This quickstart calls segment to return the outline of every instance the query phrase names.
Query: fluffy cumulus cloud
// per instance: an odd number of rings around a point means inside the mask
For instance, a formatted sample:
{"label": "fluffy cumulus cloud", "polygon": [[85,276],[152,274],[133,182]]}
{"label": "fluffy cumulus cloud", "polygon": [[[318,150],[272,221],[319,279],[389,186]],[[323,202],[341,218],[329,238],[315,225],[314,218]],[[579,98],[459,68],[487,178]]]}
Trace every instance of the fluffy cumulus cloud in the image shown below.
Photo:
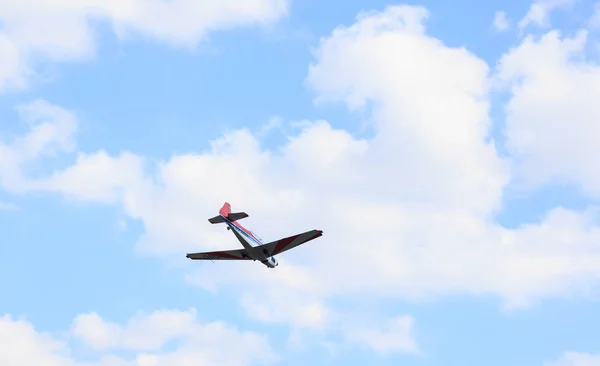
{"label": "fluffy cumulus cloud", "polygon": [[1,343],[0,358],[0,363],[4,365],[17,366],[25,365],[42,364],[53,366],[70,366],[74,364],[70,359],[64,342],[54,338],[47,334],[37,332],[33,326],[28,322],[21,320],[14,319],[9,316],[3,316],[0,320],[0,339]]}
{"label": "fluffy cumulus cloud", "polygon": [[[156,311],[152,313],[134,315],[124,326],[102,319],[97,313],[83,314],[76,317],[68,331],[59,333],[46,333],[36,330],[34,326],[26,320],[13,318],[6,315],[0,319],[0,364],[8,366],[34,365],[65,366],[146,366],[229,365],[245,365],[268,364],[278,359],[271,349],[266,336],[251,332],[244,332],[222,322],[215,322],[203,324],[196,319],[196,310],[187,311],[169,310]],[[127,351],[133,356],[120,356],[118,351]],[[167,342],[171,342],[169,351],[164,348]],[[230,352],[229,347],[235,344],[235,352]],[[86,360],[92,357],[94,361],[82,361],[84,354]]]}
{"label": "fluffy cumulus cloud", "polygon": [[133,37],[147,38],[181,47],[193,47],[211,31],[226,29],[237,26],[245,26],[268,23],[276,20],[287,14],[288,0],[204,1],[182,0],[169,1],[155,0],[148,1],[132,0],[101,1],[97,0],[63,0],[51,3],[41,0],[24,0],[19,2],[7,1],[0,2],[0,53],[3,57],[0,61],[0,90],[25,87],[28,79],[35,74],[35,63],[47,60],[53,61],[84,60],[94,56],[96,39],[98,35],[96,24],[108,24],[119,38],[126,39]]}
{"label": "fluffy cumulus cloud", "polygon": [[192,330],[196,315],[196,311],[185,312],[163,311],[156,311],[148,315],[143,314],[132,317],[124,327],[104,320],[96,313],[84,314],[75,318],[72,328],[73,335],[96,349],[103,350],[116,347],[128,349],[143,350],[160,348],[167,341],[185,334]]}
{"label": "fluffy cumulus cloud", "polygon": [[506,53],[499,63],[498,78],[500,82],[510,88],[511,98],[505,107],[507,147],[516,160],[517,176],[521,183],[530,187],[536,187],[550,181],[559,183],[576,185],[586,194],[594,198],[600,198],[600,170],[592,168],[590,157],[600,155],[600,145],[598,141],[600,112],[596,106],[600,96],[600,66],[587,60],[585,49],[588,42],[588,31],[582,30],[570,37],[561,35],[558,31],[552,31],[538,38],[528,37],[518,46]]}

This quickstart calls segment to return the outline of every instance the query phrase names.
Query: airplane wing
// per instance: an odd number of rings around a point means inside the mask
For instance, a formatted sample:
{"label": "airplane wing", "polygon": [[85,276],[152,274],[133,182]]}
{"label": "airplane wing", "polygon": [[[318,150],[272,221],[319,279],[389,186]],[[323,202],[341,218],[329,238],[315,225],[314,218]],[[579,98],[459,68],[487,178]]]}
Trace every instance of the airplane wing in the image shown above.
{"label": "airplane wing", "polygon": [[239,249],[235,250],[217,251],[210,252],[190,253],[186,255],[186,257],[195,260],[247,260],[251,259],[243,255],[245,253],[245,249]]}
{"label": "airplane wing", "polygon": [[320,230],[313,230],[302,233],[275,241],[261,245],[267,251],[269,256],[273,256],[298,246],[316,238],[322,236],[323,232]]}

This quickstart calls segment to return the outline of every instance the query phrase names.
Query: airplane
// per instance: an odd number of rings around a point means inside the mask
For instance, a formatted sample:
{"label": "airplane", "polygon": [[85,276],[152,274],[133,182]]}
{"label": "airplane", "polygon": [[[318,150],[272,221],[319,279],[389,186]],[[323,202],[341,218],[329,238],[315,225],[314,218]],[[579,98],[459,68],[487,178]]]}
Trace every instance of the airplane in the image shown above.
{"label": "airplane", "polygon": [[275,268],[279,264],[275,256],[295,247],[322,236],[323,232],[320,230],[313,230],[267,243],[263,243],[262,240],[251,231],[245,228],[236,221],[248,217],[248,214],[241,212],[232,213],[230,204],[226,201],[219,211],[219,215],[211,218],[208,221],[212,224],[226,223],[227,230],[231,230],[242,245],[243,249],[194,253],[188,253],[185,257],[195,260],[258,260],[269,268]]}

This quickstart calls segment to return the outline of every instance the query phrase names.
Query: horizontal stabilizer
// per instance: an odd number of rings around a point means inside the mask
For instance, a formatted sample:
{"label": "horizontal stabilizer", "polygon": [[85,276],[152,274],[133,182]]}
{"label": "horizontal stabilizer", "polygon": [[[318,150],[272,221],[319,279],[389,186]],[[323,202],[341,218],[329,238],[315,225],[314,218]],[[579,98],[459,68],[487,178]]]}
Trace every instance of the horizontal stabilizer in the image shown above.
{"label": "horizontal stabilizer", "polygon": [[[226,216],[228,220],[232,221],[236,221],[247,217],[249,215],[244,212],[240,212],[236,213],[230,213]],[[211,218],[208,221],[212,224],[224,223],[226,222],[223,216],[219,215]]]}
{"label": "horizontal stabilizer", "polygon": [[218,215],[220,216],[216,216],[212,218],[211,218],[208,220],[211,224],[224,223],[225,221],[222,216]]}
{"label": "horizontal stabilizer", "polygon": [[230,221],[235,221],[248,217],[248,216],[249,215],[244,212],[238,212],[236,213],[229,213],[227,217]]}

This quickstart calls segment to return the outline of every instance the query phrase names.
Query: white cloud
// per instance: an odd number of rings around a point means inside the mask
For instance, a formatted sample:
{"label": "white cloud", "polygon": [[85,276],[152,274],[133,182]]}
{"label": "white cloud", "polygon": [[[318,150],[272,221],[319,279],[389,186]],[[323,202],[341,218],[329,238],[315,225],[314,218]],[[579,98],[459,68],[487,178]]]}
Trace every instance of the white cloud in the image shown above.
{"label": "white cloud", "polygon": [[53,338],[49,334],[38,333],[32,325],[26,321],[13,319],[9,316],[0,317],[0,364],[8,366],[40,365],[57,366],[72,366],[75,364],[68,358],[68,349],[65,343]]}
{"label": "white cloud", "polygon": [[288,6],[288,0],[205,1],[183,0],[168,1],[156,0],[147,1],[133,0],[102,1],[98,0],[63,0],[50,3],[42,0],[23,0],[16,2],[6,1],[0,2],[0,22],[2,26],[0,33],[0,52],[3,56],[0,62],[0,91],[10,88],[24,87],[28,78],[35,74],[33,64],[39,60],[47,61],[87,60],[95,55],[96,31],[93,23],[108,22],[120,38],[129,38],[137,36],[181,47],[193,48],[199,42],[205,38],[208,32],[242,26],[265,24],[275,21],[286,15]]}
{"label": "white cloud", "polygon": [[283,122],[284,122],[282,118],[278,116],[273,116],[264,124],[261,126],[257,132],[257,135],[262,137],[263,136],[267,135],[273,131],[276,130],[280,130],[280,132],[283,128]]}
{"label": "white cloud", "polygon": [[288,0],[247,0],[243,1],[229,0],[216,2],[208,1],[180,0],[168,3],[156,0],[143,3],[135,0],[128,1],[113,1],[106,7],[115,26],[118,35],[124,36],[132,32],[177,45],[191,47],[203,39],[208,31],[224,29],[239,26],[268,23],[278,19],[287,14]]}
{"label": "white cloud", "polygon": [[373,323],[370,327],[358,328],[349,331],[346,335],[351,342],[356,342],[366,345],[376,352],[382,354],[386,354],[398,352],[416,353],[420,352],[417,346],[414,335],[414,319],[409,316],[400,316],[378,323]]}
{"label": "white cloud", "polygon": [[[98,351],[93,354],[96,360],[91,362],[79,361],[74,347],[54,334],[38,332],[28,321],[16,320],[7,315],[0,319],[0,364],[8,366],[35,365],[62,366],[147,366],[228,365],[248,365],[269,363],[277,359],[270,347],[265,336],[250,332],[242,332],[221,322],[202,324],[197,321],[195,311],[162,310],[148,315],[140,314],[131,319],[123,326],[105,321],[96,313],[80,315],[76,318],[69,333]],[[130,358],[118,357],[105,352],[119,348],[138,352]],[[176,341],[174,351],[165,351],[163,347],[166,341]],[[235,352],[230,352],[231,344],[235,345]]]}
{"label": "white cloud", "polygon": [[600,155],[600,124],[600,112],[596,106],[600,96],[600,66],[586,60],[587,32],[581,31],[572,37],[563,37],[556,31],[552,31],[537,39],[528,36],[521,44],[504,55],[498,66],[498,79],[510,89],[511,97],[505,107],[507,147],[516,161],[517,177],[521,184],[534,188],[547,183],[564,183],[577,186],[584,193],[594,198],[600,198],[600,171],[594,168],[592,157]]}
{"label": "white cloud", "polygon": [[0,186],[12,191],[25,191],[30,188],[22,177],[22,172],[42,158],[55,156],[60,153],[71,152],[76,148],[75,135],[78,126],[77,115],[65,109],[42,100],[37,100],[31,103],[21,105],[17,107],[21,120],[29,126],[29,130],[25,135],[16,137],[9,141],[0,141]]}
{"label": "white cloud", "polygon": [[72,328],[73,334],[92,347],[101,350],[113,348],[121,348],[133,350],[149,350],[161,348],[167,341],[184,336],[193,330],[193,324],[197,313],[193,310],[188,312],[174,311],[156,311],[150,314],[139,314],[131,318],[124,327],[105,321],[96,313],[84,314],[78,316],[74,321]]}
{"label": "white cloud", "polygon": [[17,210],[20,208],[16,204],[5,202],[0,201],[0,211],[12,211]]}
{"label": "white cloud", "polygon": [[20,54],[18,47],[13,40],[6,35],[0,32],[0,54],[2,54],[2,61],[0,61],[0,91],[4,91],[6,89],[12,89],[24,87],[26,83],[25,79],[29,72],[28,68],[24,63]]}
{"label": "white cloud", "polygon": [[276,324],[280,323],[289,325],[294,328],[323,329],[331,320],[330,310],[325,307],[321,302],[315,299],[307,299],[305,295],[283,289],[278,289],[270,288],[266,294],[245,294],[242,298],[241,302],[249,317],[263,322]]}
{"label": "white cloud", "polygon": [[59,191],[76,198],[84,197],[88,200],[99,202],[117,202],[123,195],[122,189],[128,186],[143,187],[144,182],[140,180],[143,175],[144,161],[139,157],[126,151],[116,158],[111,157],[105,151],[100,151],[93,154],[78,153],[75,165],[58,174],[49,177],[43,185],[47,189]]}
{"label": "white cloud", "polygon": [[509,22],[506,15],[506,12],[502,11],[497,11],[494,16],[493,24],[494,28],[498,31],[503,31],[507,30],[510,26]]}
{"label": "white cloud", "polygon": [[97,313],[93,313],[89,314],[83,314],[76,317],[72,326],[72,332],[74,336],[82,340],[92,348],[102,350],[113,347],[118,341],[117,337],[122,331],[118,325],[105,322]]}
{"label": "white cloud", "polygon": [[521,19],[518,25],[520,29],[523,29],[530,25],[535,25],[539,27],[549,27],[549,17],[554,10],[571,6],[576,0],[537,0],[533,2],[525,16]]}
{"label": "white cloud", "polygon": [[196,316],[196,312],[156,311],[148,315],[142,313],[134,317],[123,327],[113,323],[104,321],[97,313],[79,315],[73,322],[72,331],[74,335],[95,349],[103,350],[114,348],[122,348],[132,350],[150,350],[160,348],[169,340],[178,338],[192,331],[192,324]]}
{"label": "white cloud", "polygon": [[[320,47],[316,54],[317,62],[310,67],[308,82],[317,91],[317,101],[345,102],[349,108],[357,108],[372,103],[376,136],[362,151],[347,156],[352,165],[345,176],[333,171],[339,178],[337,184],[347,179],[351,171],[360,170],[362,177],[353,177],[352,183],[358,184],[391,203],[433,204],[439,207],[482,213],[487,213],[499,206],[503,186],[508,178],[507,165],[498,158],[493,143],[485,143],[490,124],[487,75],[488,67],[484,62],[463,48],[449,48],[436,39],[425,35],[422,21],[429,15],[424,8],[401,6],[389,8],[384,12],[360,16],[358,23],[346,28],[340,27],[334,31],[331,37],[322,39]],[[334,131],[321,127],[299,137],[297,143],[308,147],[327,139],[326,135],[340,135],[341,131]],[[346,144],[356,149],[366,142],[350,141]],[[313,155],[325,155],[329,151],[319,151],[315,146]]]}
{"label": "white cloud", "polygon": [[600,28],[600,2],[596,2],[594,5],[594,11],[590,19],[589,18],[588,26],[592,29],[596,29]]}
{"label": "white cloud", "polygon": [[545,366],[600,366],[600,355],[594,355],[583,353],[569,352],[565,352],[559,360],[552,362],[546,363]]}

